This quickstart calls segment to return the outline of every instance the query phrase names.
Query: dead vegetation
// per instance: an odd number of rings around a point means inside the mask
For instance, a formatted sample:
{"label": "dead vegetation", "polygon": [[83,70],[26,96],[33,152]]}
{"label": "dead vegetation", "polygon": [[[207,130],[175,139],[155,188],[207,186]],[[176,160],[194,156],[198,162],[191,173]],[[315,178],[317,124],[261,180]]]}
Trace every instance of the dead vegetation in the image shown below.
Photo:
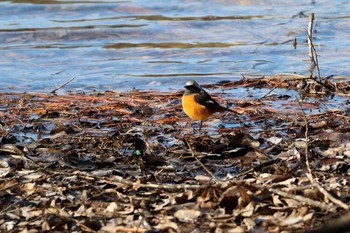
{"label": "dead vegetation", "polygon": [[[307,229],[314,229],[348,211],[350,199],[349,191],[350,129],[348,109],[333,109],[309,114],[308,109],[317,109],[322,102],[318,99],[302,102],[287,95],[282,96],[270,94],[261,99],[226,99],[242,116],[224,115],[225,123],[217,128],[215,117],[209,119],[201,133],[196,131],[196,126],[186,126],[188,119],[182,112],[180,100],[181,93],[143,92],[134,90],[129,93],[106,92],[87,95],[73,94],[58,96],[43,94],[1,94],[1,181],[0,224],[3,231],[46,231],[109,232],[244,232],[258,230],[262,232],[301,232]],[[299,88],[300,80],[291,80],[286,77],[275,77],[220,83],[210,87],[228,89],[239,86],[262,88]],[[348,83],[337,83],[337,94],[344,96],[348,93]],[[275,108],[269,103],[287,99],[283,108]],[[235,127],[224,127],[228,123],[234,123]]]}

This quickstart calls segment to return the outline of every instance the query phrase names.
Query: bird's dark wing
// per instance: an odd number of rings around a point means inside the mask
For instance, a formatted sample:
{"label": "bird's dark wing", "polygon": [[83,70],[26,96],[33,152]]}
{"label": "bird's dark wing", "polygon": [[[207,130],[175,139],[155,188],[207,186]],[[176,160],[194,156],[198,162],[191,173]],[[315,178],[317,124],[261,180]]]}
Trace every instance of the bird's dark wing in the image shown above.
{"label": "bird's dark wing", "polygon": [[202,90],[200,92],[195,95],[195,101],[200,104],[205,106],[209,109],[218,111],[219,110],[223,109],[223,107],[218,104],[206,91]]}
{"label": "bird's dark wing", "polygon": [[214,112],[217,111],[229,111],[239,115],[241,114],[237,112],[228,108],[222,106],[215,100],[204,90],[202,89],[200,92],[195,94],[195,101],[200,104],[206,106],[209,110]]}

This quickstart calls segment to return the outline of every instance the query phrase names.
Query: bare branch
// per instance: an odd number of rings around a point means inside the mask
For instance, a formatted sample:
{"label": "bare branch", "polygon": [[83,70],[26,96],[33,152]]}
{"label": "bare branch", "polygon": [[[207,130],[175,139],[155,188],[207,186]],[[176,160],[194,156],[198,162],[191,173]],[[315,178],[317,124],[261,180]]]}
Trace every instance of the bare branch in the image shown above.
{"label": "bare branch", "polygon": [[217,181],[217,179],[211,171],[199,160],[196,154],[196,153],[193,149],[188,140],[184,137],[184,139],[190,150],[192,154],[192,155],[196,160],[209,175],[216,181]]}
{"label": "bare branch", "polygon": [[74,77],[73,77],[67,81],[53,90],[51,91],[50,92],[50,93],[55,94],[56,91],[62,88],[71,82],[76,78]]}
{"label": "bare branch", "polygon": [[320,192],[332,202],[342,208],[346,210],[349,210],[349,206],[340,200],[334,197],[324,188],[317,182],[315,180],[313,177],[311,167],[310,169],[309,156],[309,149],[308,144],[309,140],[308,135],[308,120],[300,101],[298,101],[299,106],[302,111],[303,116],[305,124],[305,139],[306,143],[305,150],[305,157],[307,169],[308,171],[307,176],[311,183],[317,187]]}
{"label": "bare branch", "polygon": [[313,47],[312,42],[312,32],[313,28],[314,14],[312,11],[309,16],[309,20],[307,34],[308,48],[308,52],[311,64],[310,67],[310,77],[312,77],[312,72],[316,64],[315,65],[314,52],[313,54],[314,50],[311,48]]}

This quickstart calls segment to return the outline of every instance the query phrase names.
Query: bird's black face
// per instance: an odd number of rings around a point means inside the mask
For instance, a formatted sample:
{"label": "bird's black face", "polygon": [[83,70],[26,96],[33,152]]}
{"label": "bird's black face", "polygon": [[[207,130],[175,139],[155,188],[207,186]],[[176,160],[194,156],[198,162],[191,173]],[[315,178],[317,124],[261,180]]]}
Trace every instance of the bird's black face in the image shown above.
{"label": "bird's black face", "polygon": [[198,93],[201,91],[201,88],[197,82],[193,80],[191,80],[187,82],[184,87],[185,89],[185,94],[189,94]]}
{"label": "bird's black face", "polygon": [[186,85],[184,86],[185,90],[185,91],[189,91],[191,93],[197,93],[201,91],[201,88],[197,86],[193,85]]}

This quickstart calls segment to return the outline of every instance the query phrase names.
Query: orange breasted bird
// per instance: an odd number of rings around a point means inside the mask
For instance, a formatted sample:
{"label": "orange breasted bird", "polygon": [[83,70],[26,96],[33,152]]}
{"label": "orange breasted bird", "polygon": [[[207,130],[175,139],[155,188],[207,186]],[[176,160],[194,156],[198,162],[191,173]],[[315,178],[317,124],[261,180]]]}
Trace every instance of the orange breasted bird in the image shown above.
{"label": "orange breasted bird", "polygon": [[229,109],[222,106],[215,100],[202,88],[199,85],[196,81],[190,80],[184,86],[185,90],[184,94],[182,98],[182,104],[184,112],[193,120],[200,120],[200,127],[203,119],[204,120],[216,112],[222,112],[226,111],[235,112]]}

